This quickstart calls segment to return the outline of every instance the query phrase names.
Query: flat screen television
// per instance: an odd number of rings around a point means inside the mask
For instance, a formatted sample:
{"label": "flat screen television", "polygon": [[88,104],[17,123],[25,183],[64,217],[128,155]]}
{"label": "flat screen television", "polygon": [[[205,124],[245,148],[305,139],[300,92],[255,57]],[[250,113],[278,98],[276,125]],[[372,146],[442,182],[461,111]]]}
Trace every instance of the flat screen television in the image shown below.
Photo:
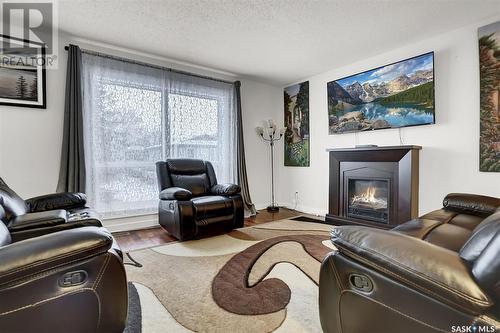
{"label": "flat screen television", "polygon": [[422,125],[435,124],[434,77],[434,53],[430,52],[421,55],[346,77],[327,83],[329,127],[329,134],[335,134]]}

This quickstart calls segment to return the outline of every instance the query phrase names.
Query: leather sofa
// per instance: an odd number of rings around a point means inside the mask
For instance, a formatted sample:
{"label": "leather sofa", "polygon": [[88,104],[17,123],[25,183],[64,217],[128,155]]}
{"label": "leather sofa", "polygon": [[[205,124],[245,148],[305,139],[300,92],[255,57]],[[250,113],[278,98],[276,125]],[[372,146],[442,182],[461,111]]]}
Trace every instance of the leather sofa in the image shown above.
{"label": "leather sofa", "polygon": [[[110,233],[102,227],[84,226],[77,228],[62,229],[45,227],[45,234],[41,236],[28,237],[16,242],[4,223],[0,223],[0,332],[122,332],[126,323],[128,302],[126,273],[124,269],[121,252]],[[4,221],[8,216],[0,204],[0,220]]]}
{"label": "leather sofa", "polygon": [[325,258],[321,266],[319,289],[319,305],[321,324],[324,332],[347,333],[374,332],[467,332],[493,332],[500,329],[500,199],[476,195],[451,193],[444,198],[443,208],[403,224],[391,230],[386,230],[357,226],[340,226],[333,229],[331,239],[338,250],[331,253]]}
{"label": "leather sofa", "polygon": [[226,232],[243,226],[244,218],[244,209],[239,186],[234,184],[218,184],[212,164],[206,161],[194,159],[169,159],[155,163],[156,167],[159,187],[159,222],[162,227],[179,240],[185,240],[222,232]]}
{"label": "leather sofa", "polygon": [[5,215],[3,220],[8,229],[13,240],[17,241],[59,231],[88,226],[92,226],[101,227],[102,225],[95,212],[86,206],[87,199],[85,194],[81,193],[57,193],[40,196],[24,200],[0,178],[0,207],[2,207]]}

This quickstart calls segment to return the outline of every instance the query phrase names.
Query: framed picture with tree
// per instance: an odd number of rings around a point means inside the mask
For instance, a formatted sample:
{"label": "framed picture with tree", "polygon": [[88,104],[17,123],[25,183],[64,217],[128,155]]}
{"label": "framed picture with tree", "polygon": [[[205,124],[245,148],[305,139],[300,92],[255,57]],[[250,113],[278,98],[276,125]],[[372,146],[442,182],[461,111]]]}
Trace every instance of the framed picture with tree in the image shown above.
{"label": "framed picture with tree", "polygon": [[481,172],[500,172],[500,21],[481,27],[478,32],[479,38],[479,62],[480,84],[480,127],[479,168]]}
{"label": "framed picture with tree", "polygon": [[46,50],[45,44],[12,37],[4,35],[0,35],[0,105],[5,105],[46,109]]}

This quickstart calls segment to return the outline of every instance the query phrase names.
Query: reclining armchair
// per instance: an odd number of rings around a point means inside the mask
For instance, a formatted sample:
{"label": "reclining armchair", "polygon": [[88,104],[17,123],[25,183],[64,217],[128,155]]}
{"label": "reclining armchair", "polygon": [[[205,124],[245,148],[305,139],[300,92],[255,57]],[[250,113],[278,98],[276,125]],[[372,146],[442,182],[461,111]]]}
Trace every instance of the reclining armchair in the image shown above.
{"label": "reclining armchair", "polygon": [[17,241],[59,231],[86,226],[91,226],[102,227],[101,223],[94,211],[86,207],[86,195],[82,193],[57,193],[45,195],[24,200],[0,178],[0,207],[2,207],[5,215],[3,220],[9,231],[13,240]]}
{"label": "reclining armchair", "polygon": [[332,241],[338,250],[331,253],[324,259],[320,270],[319,296],[320,318],[324,332],[332,333],[387,332],[494,332],[500,328],[500,199],[483,196],[464,194],[449,194],[443,201],[443,208],[401,225],[389,231],[366,227],[354,226],[335,227],[332,233]]}
{"label": "reclining armchair", "polygon": [[229,231],[243,226],[244,218],[244,209],[239,186],[232,184],[218,184],[212,164],[206,161],[191,159],[169,159],[165,161],[157,162],[156,166],[159,188],[159,224],[175,237],[181,240],[196,238],[204,235]]}
{"label": "reclining armchair", "polygon": [[[111,235],[106,229],[93,226],[68,229],[14,242],[6,226],[0,221],[0,331],[5,332],[122,332],[126,323],[128,302],[127,291],[127,282],[121,254]],[[0,205],[0,220],[4,220],[7,214]]]}

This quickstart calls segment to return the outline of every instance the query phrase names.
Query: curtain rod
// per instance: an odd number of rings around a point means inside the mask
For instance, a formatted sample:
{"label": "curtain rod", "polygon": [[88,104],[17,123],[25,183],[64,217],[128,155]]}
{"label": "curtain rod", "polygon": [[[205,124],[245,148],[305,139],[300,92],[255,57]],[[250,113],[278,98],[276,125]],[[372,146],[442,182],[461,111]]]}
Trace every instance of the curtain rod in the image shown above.
{"label": "curtain rod", "polygon": [[[91,50],[85,49],[81,49],[81,52],[84,53],[110,59],[121,61],[129,63],[167,71],[199,78],[206,79],[219,82],[230,84],[234,84],[236,82],[206,76],[192,73],[186,71],[178,70],[172,68],[156,65],[127,58],[112,55]],[[70,46],[65,46],[64,48],[67,52]]]}

